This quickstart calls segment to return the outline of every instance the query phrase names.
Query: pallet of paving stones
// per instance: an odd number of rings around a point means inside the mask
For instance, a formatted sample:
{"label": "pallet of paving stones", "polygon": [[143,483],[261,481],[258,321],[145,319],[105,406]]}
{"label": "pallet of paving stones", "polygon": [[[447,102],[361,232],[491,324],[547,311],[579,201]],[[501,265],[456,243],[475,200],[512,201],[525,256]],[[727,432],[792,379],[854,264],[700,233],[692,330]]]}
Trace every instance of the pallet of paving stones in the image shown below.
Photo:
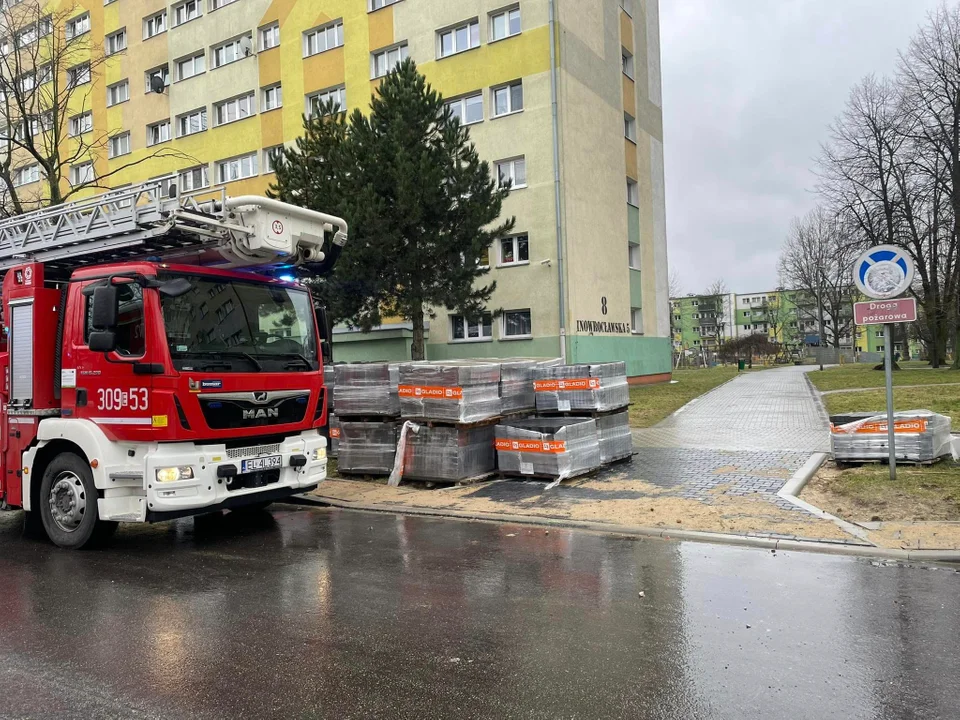
{"label": "pallet of paving stones", "polygon": [[587,418],[536,418],[506,421],[496,426],[497,466],[501,473],[517,477],[546,477],[558,481],[590,472],[601,467],[598,427],[595,420]]}
{"label": "pallet of paving stones", "polygon": [[400,406],[398,392],[399,364],[395,363],[362,363],[340,364],[334,366],[333,403],[339,417],[359,422],[371,419],[394,419],[400,416]]}
{"label": "pallet of paving stones", "polygon": [[[930,464],[945,456],[953,455],[951,428],[951,418],[926,410],[894,412],[895,451],[897,462],[923,464]],[[831,450],[835,460],[840,463],[887,462],[889,457],[888,429],[886,414],[854,416],[834,416],[831,420]]]}
{"label": "pallet of paving stones", "polygon": [[622,409],[629,404],[629,389],[626,373],[626,364],[622,361],[602,363],[565,365],[539,368],[534,385],[537,413],[600,412]]}

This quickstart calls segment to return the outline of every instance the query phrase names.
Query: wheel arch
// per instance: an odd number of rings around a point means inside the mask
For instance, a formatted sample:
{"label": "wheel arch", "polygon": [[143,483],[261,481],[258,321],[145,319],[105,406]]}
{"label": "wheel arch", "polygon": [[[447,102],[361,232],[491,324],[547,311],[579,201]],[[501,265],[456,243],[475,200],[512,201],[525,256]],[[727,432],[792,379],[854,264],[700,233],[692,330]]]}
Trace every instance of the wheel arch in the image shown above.
{"label": "wheel arch", "polygon": [[32,463],[27,465],[29,472],[24,478],[25,482],[29,487],[29,491],[23,493],[24,499],[29,498],[30,504],[24,508],[30,512],[40,507],[41,499],[40,495],[43,476],[50,462],[59,455],[66,453],[75,454],[85,462],[89,463],[89,457],[79,445],[71,440],[59,438],[39,445],[32,449],[33,454]]}

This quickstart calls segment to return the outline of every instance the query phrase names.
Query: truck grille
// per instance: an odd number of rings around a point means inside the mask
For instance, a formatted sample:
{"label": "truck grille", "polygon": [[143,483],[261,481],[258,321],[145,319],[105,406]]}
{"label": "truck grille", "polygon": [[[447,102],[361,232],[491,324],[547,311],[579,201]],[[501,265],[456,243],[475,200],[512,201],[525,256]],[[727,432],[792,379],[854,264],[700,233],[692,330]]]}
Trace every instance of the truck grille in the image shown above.
{"label": "truck grille", "polygon": [[200,405],[208,426],[212,429],[233,429],[297,423],[304,419],[309,402],[309,393],[277,399],[266,403],[257,403],[246,400],[222,398],[200,398]]}
{"label": "truck grille", "polygon": [[250,457],[254,457],[262,455],[271,455],[280,454],[280,444],[271,444],[269,445],[263,445],[239,448],[227,450],[227,457],[231,459]]}

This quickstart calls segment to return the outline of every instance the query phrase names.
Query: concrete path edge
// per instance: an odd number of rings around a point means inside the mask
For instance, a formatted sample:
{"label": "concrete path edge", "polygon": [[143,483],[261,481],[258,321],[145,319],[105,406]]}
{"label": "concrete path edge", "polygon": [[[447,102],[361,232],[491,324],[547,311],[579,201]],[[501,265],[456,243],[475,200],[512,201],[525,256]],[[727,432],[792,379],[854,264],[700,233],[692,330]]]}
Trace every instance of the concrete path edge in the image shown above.
{"label": "concrete path edge", "polygon": [[398,506],[353,503],[311,495],[297,495],[285,501],[295,504],[330,507],[348,510],[489,522],[540,526],[582,530],[608,534],[731,545],[772,550],[787,550],[836,554],[888,560],[936,562],[960,562],[960,552],[948,551],[911,551],[819,541],[793,540],[701,531],[668,529],[517,515],[505,516],[501,515]]}

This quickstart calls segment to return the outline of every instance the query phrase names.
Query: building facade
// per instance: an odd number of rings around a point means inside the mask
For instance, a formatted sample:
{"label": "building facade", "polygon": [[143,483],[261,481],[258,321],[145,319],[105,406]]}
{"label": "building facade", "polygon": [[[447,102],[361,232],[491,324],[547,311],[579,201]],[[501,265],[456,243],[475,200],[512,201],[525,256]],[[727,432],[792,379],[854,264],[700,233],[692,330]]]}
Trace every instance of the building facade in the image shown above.
{"label": "building facade", "polygon": [[[426,349],[429,359],[564,355],[569,363],[626,360],[629,375],[663,380],[670,371],[670,315],[667,286],[658,0],[519,0],[193,0],[79,0],[69,24],[88,33],[111,54],[98,73],[94,71],[78,128],[110,133],[109,151],[76,158],[76,177],[105,176],[110,188],[160,177],[171,178],[182,190],[224,186],[230,196],[264,192],[272,181],[272,152],[301,135],[302,117],[323,100],[334,99],[346,109],[367,109],[379,78],[401,59],[410,56],[470,130],[472,139],[496,176],[514,183],[503,213],[517,218],[515,235],[490,249],[490,279],[498,282],[487,319],[475,325],[439,307],[430,323]],[[409,356],[411,329],[403,323],[391,323],[366,334],[339,327],[335,335],[335,357],[345,360],[403,359]]]}

